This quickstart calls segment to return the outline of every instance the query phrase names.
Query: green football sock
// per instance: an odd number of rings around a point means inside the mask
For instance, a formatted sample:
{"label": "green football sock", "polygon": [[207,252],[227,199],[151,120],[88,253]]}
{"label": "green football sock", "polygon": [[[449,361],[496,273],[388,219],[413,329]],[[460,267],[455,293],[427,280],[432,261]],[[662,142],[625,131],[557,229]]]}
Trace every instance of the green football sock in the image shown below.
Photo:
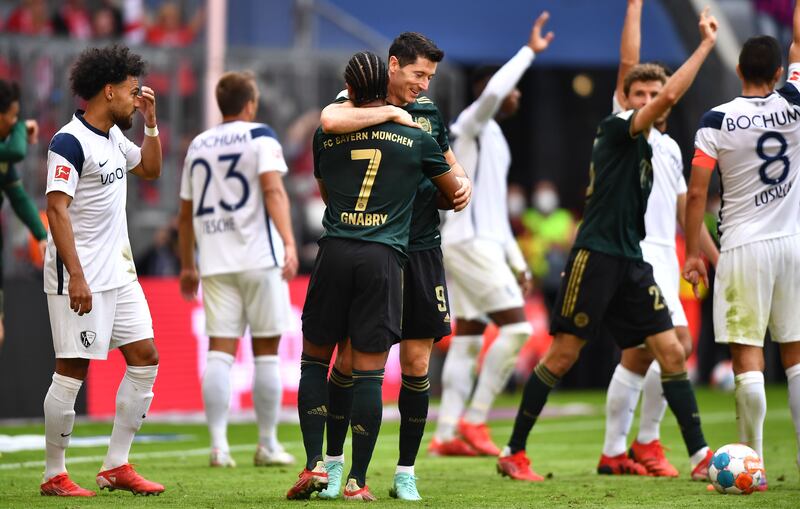
{"label": "green football sock", "polygon": [[686,372],[674,374],[662,374],[661,378],[664,396],[669,406],[677,420],[688,452],[690,456],[707,445],[702,430],[699,412],[694,392]]}
{"label": "green football sock", "polygon": [[421,376],[412,376],[403,374],[398,403],[400,418],[399,457],[398,466],[413,466],[418,452],[425,428],[429,405],[430,393],[430,382],[427,375]]}
{"label": "green football sock", "polygon": [[366,474],[380,429],[382,417],[382,385],[384,374],[384,369],[363,371],[353,369],[354,388],[351,421],[352,443],[352,457],[351,468],[348,478],[354,478],[362,488],[366,482]]}
{"label": "green football sock", "polygon": [[298,389],[298,411],[300,424],[306,455],[306,468],[310,470],[314,468],[317,461],[321,459],[325,425],[327,416],[328,397],[327,384],[328,361],[301,354],[301,374]]}
{"label": "green football sock", "polygon": [[343,447],[349,426],[353,400],[353,377],[349,375],[344,375],[334,367],[331,372],[328,382],[328,411],[326,432],[327,436],[326,452],[328,456],[339,456],[343,454]]}
{"label": "green football sock", "polygon": [[536,366],[526,383],[518,412],[515,419],[511,438],[508,444],[512,454],[525,449],[528,437],[547,400],[550,391],[561,380],[552,373],[541,363]]}

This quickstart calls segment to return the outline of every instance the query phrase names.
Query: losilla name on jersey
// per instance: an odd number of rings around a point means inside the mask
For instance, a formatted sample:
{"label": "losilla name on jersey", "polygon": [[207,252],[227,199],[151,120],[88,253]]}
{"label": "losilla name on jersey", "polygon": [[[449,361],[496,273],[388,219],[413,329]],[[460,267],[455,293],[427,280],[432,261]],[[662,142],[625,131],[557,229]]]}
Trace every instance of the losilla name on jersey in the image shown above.
{"label": "losilla name on jersey", "polygon": [[342,212],[340,216],[340,221],[343,223],[358,226],[379,226],[384,224],[388,218],[388,214],[353,212]]}
{"label": "losilla name on jersey", "polygon": [[778,199],[786,197],[792,188],[792,183],[791,181],[786,184],[775,186],[759,193],[754,197],[755,201],[755,206],[758,207]]}

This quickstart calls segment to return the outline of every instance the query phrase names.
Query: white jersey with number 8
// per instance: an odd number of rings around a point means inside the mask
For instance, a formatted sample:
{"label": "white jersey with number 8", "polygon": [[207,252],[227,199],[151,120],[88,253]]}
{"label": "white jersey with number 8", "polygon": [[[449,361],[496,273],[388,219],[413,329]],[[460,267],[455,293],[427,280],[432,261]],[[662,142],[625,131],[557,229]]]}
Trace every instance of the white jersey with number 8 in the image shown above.
{"label": "white jersey with number 8", "polygon": [[738,97],[705,113],[700,122],[695,142],[695,166],[698,160],[708,161],[701,166],[712,167],[715,160],[718,165],[721,177],[722,201],[720,216],[721,251],[725,251],[744,244],[800,233],[800,190],[795,189],[800,171],[800,64],[794,63],[789,68],[790,78],[783,87],[764,97]]}

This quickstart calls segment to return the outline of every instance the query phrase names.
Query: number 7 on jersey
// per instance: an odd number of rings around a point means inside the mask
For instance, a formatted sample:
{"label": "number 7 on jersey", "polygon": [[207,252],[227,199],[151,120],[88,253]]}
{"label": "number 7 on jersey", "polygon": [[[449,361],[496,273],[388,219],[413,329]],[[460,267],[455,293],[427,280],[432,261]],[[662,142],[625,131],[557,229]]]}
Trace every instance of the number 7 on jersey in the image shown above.
{"label": "number 7 on jersey", "polygon": [[361,186],[354,211],[365,211],[372,189],[373,184],[377,174],[381,160],[381,151],[378,149],[356,149],[351,151],[351,160],[370,160]]}

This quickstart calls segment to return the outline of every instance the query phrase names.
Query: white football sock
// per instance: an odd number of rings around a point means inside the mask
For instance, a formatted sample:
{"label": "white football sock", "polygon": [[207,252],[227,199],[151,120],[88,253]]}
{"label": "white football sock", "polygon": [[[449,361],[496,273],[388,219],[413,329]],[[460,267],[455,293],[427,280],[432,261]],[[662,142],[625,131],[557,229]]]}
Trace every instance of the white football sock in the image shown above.
{"label": "white football sock", "polygon": [[625,452],[627,448],[627,436],[630,430],[635,410],[644,382],[644,377],[629,370],[618,363],[607,390],[606,407],[606,424],[603,454],[609,457],[617,456]]}
{"label": "white football sock", "polygon": [[800,467],[800,364],[796,364],[785,370],[787,378],[789,404],[796,434],[798,447],[797,462],[798,467]]}
{"label": "white football sock", "polygon": [[690,456],[690,464],[693,471],[697,466],[698,464],[705,459],[709,450],[709,446],[705,446],[700,449],[696,452]]}
{"label": "white football sock", "polygon": [[482,424],[486,423],[489,411],[496,397],[505,387],[513,371],[519,351],[533,332],[532,326],[526,321],[512,324],[501,326],[497,337],[488,349],[479,374],[476,388],[469,407],[464,417],[465,421],[474,424]]}
{"label": "white football sock", "polygon": [[116,399],[116,413],[106,458],[103,464],[103,470],[108,470],[128,463],[128,457],[131,445],[136,432],[140,429],[148,411],[153,398],[152,390],[158,370],[158,365],[150,366],[127,366],[125,374],[119,386]]}
{"label": "white football sock", "polygon": [[482,345],[483,335],[471,335],[469,336],[454,336],[451,341],[442,372],[442,394],[439,414],[435,436],[439,441],[449,441],[455,437],[455,429],[463,411],[465,403],[471,392],[474,383],[476,360]]}
{"label": "white football sock", "polygon": [[645,375],[644,380],[639,429],[637,441],[643,444],[649,443],[660,438],[660,425],[668,405],[663,393],[663,388],[661,380],[661,368],[657,361],[653,361]]}
{"label": "white football sock", "polygon": [[206,369],[203,377],[202,388],[204,407],[210,434],[211,448],[229,452],[229,446],[227,438],[227,422],[230,403],[231,388],[230,375],[231,368],[235,357],[223,351],[208,351]]}
{"label": "white football sock", "polygon": [[65,460],[65,454],[73,428],[75,416],[74,405],[83,381],[54,373],[51,384],[44,400],[45,429],[46,445],[46,461],[44,477],[44,481],[66,471]]}
{"label": "white football sock", "polygon": [[739,433],[739,439],[754,449],[763,460],[763,428],[767,407],[763,372],[757,371],[749,371],[735,376],[735,389],[736,411]]}
{"label": "white football sock", "polygon": [[413,477],[415,474],[415,470],[413,465],[409,466],[403,466],[397,465],[396,468],[395,474],[403,473],[412,475]]}
{"label": "white football sock", "polygon": [[271,451],[277,450],[278,445],[276,430],[281,407],[282,395],[282,383],[280,371],[280,358],[276,355],[261,355],[255,357],[255,370],[253,386],[253,399],[259,431],[259,444],[264,446]]}

